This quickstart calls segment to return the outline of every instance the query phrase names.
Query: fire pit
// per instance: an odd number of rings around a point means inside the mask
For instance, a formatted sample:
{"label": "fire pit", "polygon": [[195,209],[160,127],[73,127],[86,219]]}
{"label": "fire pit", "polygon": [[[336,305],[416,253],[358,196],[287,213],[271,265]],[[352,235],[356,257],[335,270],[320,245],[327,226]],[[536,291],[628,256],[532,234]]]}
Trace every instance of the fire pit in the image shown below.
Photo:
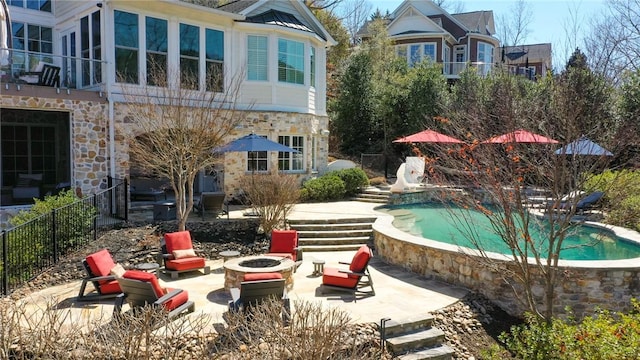
{"label": "fire pit", "polygon": [[270,256],[259,255],[257,256],[250,256],[231,259],[224,263],[225,275],[225,280],[224,287],[226,291],[232,288],[239,288],[240,284],[243,280],[246,273],[262,273],[275,272],[280,273],[285,280],[285,283],[288,290],[291,290],[293,286],[293,271],[296,264],[292,259]]}

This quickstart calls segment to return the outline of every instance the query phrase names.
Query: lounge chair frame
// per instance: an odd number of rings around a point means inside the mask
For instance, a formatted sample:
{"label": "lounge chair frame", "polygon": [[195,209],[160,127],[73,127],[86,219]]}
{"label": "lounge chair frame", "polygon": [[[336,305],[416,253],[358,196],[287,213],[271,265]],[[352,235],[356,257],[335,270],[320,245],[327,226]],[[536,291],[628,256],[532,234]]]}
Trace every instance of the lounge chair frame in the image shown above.
{"label": "lounge chair frame", "polygon": [[213,214],[214,218],[217,218],[221,216],[226,214],[229,220],[229,209],[228,204],[225,200],[226,194],[221,192],[204,192],[200,194],[200,199],[198,203],[193,206],[198,212],[202,220],[204,220],[205,214],[208,213]]}
{"label": "lounge chair frame", "polygon": [[[77,300],[80,301],[98,301],[108,299],[112,299],[116,297],[121,294],[116,293],[106,294],[102,294],[100,286],[99,281],[110,280],[116,280],[116,277],[113,275],[101,276],[97,276],[93,275],[86,259],[82,259],[82,264],[88,276],[83,279],[81,285],[78,295]],[[85,295],[86,287],[89,282],[92,283],[96,291],[96,293]]]}
{"label": "lounge chair frame", "polygon": [[[373,282],[368,269],[368,262],[365,267],[363,272],[355,272],[348,270],[339,270],[340,273],[344,273],[355,276],[359,276],[359,279],[355,287],[351,288],[336,286],[332,285],[322,284],[322,289],[329,289],[333,290],[353,293],[354,295],[361,294],[365,295],[374,296],[375,294],[375,290],[373,286]],[[344,265],[350,265],[350,263],[344,262],[339,262],[339,264]],[[361,289],[369,287],[371,289],[366,291]]]}
{"label": "lounge chair frame", "polygon": [[233,299],[228,302],[229,312],[237,312],[241,310],[246,311],[254,306],[258,306],[268,299],[272,298],[281,299],[283,306],[282,318],[285,325],[289,323],[291,315],[290,300],[286,294],[285,279],[267,279],[269,280],[245,281],[241,282],[240,288],[231,288],[230,292]]}
{"label": "lounge chair frame", "polygon": [[[118,282],[124,292],[116,297],[113,316],[120,316],[125,300],[129,305],[133,309],[149,305],[163,308],[163,304],[182,292],[182,289],[174,289],[162,297],[158,298],[151,283],[134,279],[118,278]],[[190,300],[168,312],[168,318],[172,319],[184,312],[189,313],[195,311],[195,303]]]}

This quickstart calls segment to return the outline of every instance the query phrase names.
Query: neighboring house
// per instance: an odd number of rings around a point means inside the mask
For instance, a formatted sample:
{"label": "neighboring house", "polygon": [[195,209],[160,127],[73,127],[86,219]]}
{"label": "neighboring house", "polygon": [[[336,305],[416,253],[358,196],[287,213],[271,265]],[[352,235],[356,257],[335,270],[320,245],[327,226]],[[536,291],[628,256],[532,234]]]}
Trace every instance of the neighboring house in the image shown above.
{"label": "neighboring house", "polygon": [[[257,153],[257,174],[275,169],[305,177],[326,165],[328,151],[325,68],[327,48],[336,43],[301,0],[239,0],[214,9],[176,0],[135,1],[113,0],[88,1],[48,0],[7,0],[12,37],[5,42],[0,41],[0,55],[8,51],[8,61],[0,62],[1,185],[3,190],[2,206],[11,200],[7,193],[15,185],[20,173],[43,174],[43,192],[67,181],[84,195],[106,186],[107,177],[123,178],[129,176],[131,167],[126,133],[136,133],[136,126],[128,120],[123,86],[145,86],[145,73],[151,60],[160,61],[171,70],[191,66],[203,80],[211,69],[225,69],[225,79],[242,72],[246,72],[241,91],[240,106],[247,111],[246,120],[228,140],[254,132],[299,150],[293,154]],[[238,178],[251,170],[248,153],[228,153],[219,168],[224,169],[224,190],[231,195],[235,191]],[[197,181],[196,191],[216,190],[203,173]]]}
{"label": "neighboring house", "polygon": [[505,46],[497,49],[496,56],[504,66],[506,66],[510,73],[524,76],[531,80],[536,80],[537,78],[546,76],[548,71],[552,70],[552,52],[550,43],[545,43],[541,44],[537,44],[513,46]]}
{"label": "neighboring house", "polygon": [[[500,42],[495,36],[495,27],[492,11],[479,11],[456,14],[450,14],[430,0],[404,0],[390,15],[388,19],[387,31],[391,39],[395,41],[396,50],[398,55],[406,57],[409,64],[427,60],[442,64],[444,75],[450,79],[459,78],[459,73],[469,66],[476,67],[481,74],[487,74],[496,64],[495,49],[499,48]],[[367,31],[369,22],[357,33],[365,41],[369,35]]]}

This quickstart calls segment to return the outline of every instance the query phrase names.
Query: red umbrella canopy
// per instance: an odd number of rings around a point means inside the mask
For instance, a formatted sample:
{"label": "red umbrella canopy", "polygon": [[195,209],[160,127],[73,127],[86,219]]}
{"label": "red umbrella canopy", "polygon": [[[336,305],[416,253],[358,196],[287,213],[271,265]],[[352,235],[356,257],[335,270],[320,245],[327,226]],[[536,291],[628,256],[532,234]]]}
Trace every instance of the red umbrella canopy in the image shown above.
{"label": "red umbrella canopy", "polygon": [[392,142],[397,143],[421,143],[425,142],[440,143],[461,143],[463,142],[457,139],[440,133],[429,129],[417,133],[397,139]]}
{"label": "red umbrella canopy", "polygon": [[559,142],[555,140],[538,134],[536,134],[522,129],[501,135],[495,136],[487,140],[483,141],[483,143],[534,143],[551,144],[555,144]]}

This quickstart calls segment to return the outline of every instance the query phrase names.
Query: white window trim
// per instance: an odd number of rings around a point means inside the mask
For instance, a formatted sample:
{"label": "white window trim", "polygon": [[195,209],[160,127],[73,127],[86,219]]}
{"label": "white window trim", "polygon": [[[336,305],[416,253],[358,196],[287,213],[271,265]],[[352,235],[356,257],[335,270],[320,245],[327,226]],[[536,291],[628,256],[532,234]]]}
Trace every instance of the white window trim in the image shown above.
{"label": "white window trim", "polygon": [[[301,151],[297,153],[301,158],[302,164],[302,168],[294,170],[288,169],[290,170],[279,169],[279,163],[280,159],[278,156],[278,170],[284,173],[294,174],[299,173],[303,173],[306,171],[307,165],[305,161],[305,155],[307,151],[308,145],[307,146],[308,140],[303,134],[284,134],[280,133],[282,134],[278,134],[278,137],[286,137],[291,140],[293,137],[297,137],[302,138],[303,144]],[[293,158],[296,153],[287,153],[290,157],[290,168],[293,163]]]}

